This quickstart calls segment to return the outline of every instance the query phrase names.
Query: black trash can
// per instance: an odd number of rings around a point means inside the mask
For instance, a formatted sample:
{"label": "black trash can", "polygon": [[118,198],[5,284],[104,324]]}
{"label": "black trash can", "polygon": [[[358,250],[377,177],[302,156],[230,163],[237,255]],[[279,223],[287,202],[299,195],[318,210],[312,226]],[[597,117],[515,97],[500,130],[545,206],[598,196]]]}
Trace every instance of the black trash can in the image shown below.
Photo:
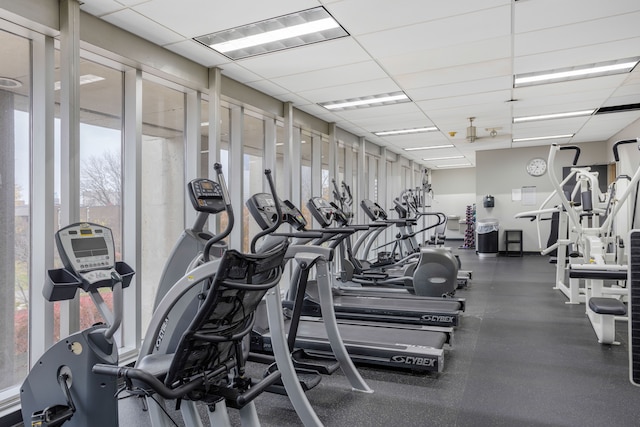
{"label": "black trash can", "polygon": [[476,245],[479,258],[496,257],[498,253],[498,246],[499,238],[498,240],[499,220],[492,218],[486,218],[488,219],[478,220],[476,226]]}

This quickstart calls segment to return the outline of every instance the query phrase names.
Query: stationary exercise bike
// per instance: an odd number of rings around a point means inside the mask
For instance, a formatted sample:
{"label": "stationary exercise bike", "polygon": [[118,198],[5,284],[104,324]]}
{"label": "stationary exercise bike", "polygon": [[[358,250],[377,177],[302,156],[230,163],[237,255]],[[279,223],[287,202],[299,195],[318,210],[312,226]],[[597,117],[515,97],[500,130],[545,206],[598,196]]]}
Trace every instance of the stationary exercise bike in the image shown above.
{"label": "stationary exercise bike", "polygon": [[[25,425],[56,427],[68,421],[68,426],[117,426],[118,403],[114,396],[117,391],[116,379],[101,375],[91,375],[91,368],[98,363],[118,365],[118,349],[114,336],[122,319],[123,291],[129,284],[135,272],[125,262],[116,262],[111,229],[96,224],[78,223],[67,226],[56,233],[55,240],[64,268],[48,271],[48,278],[43,291],[44,296],[49,302],[73,299],[79,288],[89,293],[94,303],[108,324],[98,324],[70,336],[53,345],[34,365],[21,387],[21,398],[22,414]],[[100,289],[111,289],[113,293],[113,311],[109,310],[100,293]]]}

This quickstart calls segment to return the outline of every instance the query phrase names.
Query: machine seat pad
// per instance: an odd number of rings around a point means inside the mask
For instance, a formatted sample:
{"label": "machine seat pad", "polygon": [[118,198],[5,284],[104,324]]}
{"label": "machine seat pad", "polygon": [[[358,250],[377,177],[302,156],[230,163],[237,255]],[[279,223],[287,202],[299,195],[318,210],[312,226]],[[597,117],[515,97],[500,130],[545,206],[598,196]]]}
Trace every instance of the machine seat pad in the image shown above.
{"label": "machine seat pad", "polygon": [[591,297],[588,303],[591,310],[598,314],[611,315],[622,316],[627,314],[627,310],[625,304],[621,301],[617,299],[612,298],[600,297]]}
{"label": "machine seat pad", "polygon": [[151,354],[142,358],[136,367],[137,368],[145,371],[157,377],[161,377],[165,375],[169,369],[172,360],[175,354]]}

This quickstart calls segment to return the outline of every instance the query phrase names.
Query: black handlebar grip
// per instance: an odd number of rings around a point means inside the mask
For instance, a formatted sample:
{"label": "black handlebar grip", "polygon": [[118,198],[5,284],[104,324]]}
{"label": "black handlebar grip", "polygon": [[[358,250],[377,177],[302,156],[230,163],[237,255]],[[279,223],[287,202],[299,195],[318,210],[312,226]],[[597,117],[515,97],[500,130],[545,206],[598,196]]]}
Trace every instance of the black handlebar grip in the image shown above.
{"label": "black handlebar grip", "polygon": [[576,152],[572,164],[573,166],[577,165],[578,160],[581,152],[580,148],[577,146],[564,146],[560,147],[560,149],[561,151],[566,150],[575,150]]}
{"label": "black handlebar grip", "polygon": [[636,140],[623,140],[615,143],[613,147],[613,151],[615,160],[617,163],[619,160],[618,146],[623,144],[627,144],[631,143],[640,142],[640,141]]}

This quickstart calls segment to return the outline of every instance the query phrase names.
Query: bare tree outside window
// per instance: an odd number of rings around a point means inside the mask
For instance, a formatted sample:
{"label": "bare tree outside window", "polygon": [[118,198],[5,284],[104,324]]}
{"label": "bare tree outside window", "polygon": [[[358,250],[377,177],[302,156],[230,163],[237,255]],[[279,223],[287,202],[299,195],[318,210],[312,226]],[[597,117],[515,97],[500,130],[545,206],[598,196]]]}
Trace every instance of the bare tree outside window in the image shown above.
{"label": "bare tree outside window", "polygon": [[81,186],[82,204],[85,206],[120,206],[121,198],[121,164],[120,155],[109,151],[105,151],[100,155],[91,156],[88,160],[84,162],[81,174]]}

